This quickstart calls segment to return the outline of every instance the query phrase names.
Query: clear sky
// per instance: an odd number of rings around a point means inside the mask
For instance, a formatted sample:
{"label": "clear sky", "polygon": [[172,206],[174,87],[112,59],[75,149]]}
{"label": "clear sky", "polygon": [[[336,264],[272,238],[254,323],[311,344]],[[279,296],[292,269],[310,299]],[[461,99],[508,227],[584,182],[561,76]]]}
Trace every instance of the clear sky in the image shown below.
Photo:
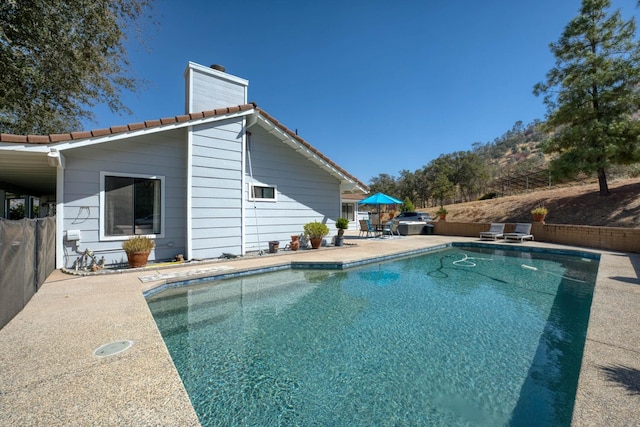
{"label": "clear sky", "polygon": [[[531,94],[533,88],[555,64],[548,43],[557,41],[567,23],[578,14],[581,0],[431,0],[383,1],[375,0],[277,1],[251,0],[198,1],[156,0],[155,13],[158,26],[145,28],[146,50],[133,43],[128,52],[136,75],[150,83],[136,94],[124,93],[123,102],[135,113],[128,117],[110,113],[106,107],[96,107],[97,123],[84,123],[87,130],[184,114],[184,70],[189,60],[203,65],[222,64],[230,74],[249,80],[249,99],[366,184],[381,172],[397,177],[402,169],[413,172],[440,155],[472,148],[474,142],[487,143],[504,134],[519,120],[526,124],[546,116],[542,99]],[[612,0],[612,9],[621,9],[624,19],[640,16],[635,0]]]}

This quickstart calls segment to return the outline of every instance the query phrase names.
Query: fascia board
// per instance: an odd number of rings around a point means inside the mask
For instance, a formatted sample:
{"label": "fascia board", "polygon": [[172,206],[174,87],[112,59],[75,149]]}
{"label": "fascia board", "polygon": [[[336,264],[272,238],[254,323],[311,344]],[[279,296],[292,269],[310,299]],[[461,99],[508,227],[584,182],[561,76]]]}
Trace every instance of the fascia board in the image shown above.
{"label": "fascia board", "polygon": [[[288,145],[296,151],[318,166],[325,170],[338,179],[342,183],[356,184],[356,182],[344,174],[314,152],[291,136],[278,126],[277,126],[263,116],[258,115],[258,124],[270,133]],[[360,188],[362,192],[366,193],[366,189]]]}
{"label": "fascia board", "polygon": [[172,130],[226,120],[233,118],[242,117],[252,114],[254,110],[249,110],[190,120],[182,122],[170,123],[137,130],[120,132],[116,134],[102,136],[54,143],[28,144],[4,143],[0,144],[0,151],[15,151],[39,153],[48,153],[52,147],[60,151],[75,148],[79,148],[109,142],[115,141]]}

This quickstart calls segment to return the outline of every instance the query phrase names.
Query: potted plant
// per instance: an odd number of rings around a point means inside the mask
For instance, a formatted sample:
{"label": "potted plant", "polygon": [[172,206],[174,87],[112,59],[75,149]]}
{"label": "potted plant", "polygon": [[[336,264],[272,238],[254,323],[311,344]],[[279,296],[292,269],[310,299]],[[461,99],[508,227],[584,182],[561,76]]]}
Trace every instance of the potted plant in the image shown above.
{"label": "potted plant", "polygon": [[536,222],[543,222],[545,218],[548,213],[548,209],[543,206],[539,206],[530,211],[533,216],[533,220]]}
{"label": "potted plant", "polygon": [[446,216],[448,212],[444,207],[444,206],[441,205],[441,206],[437,212],[436,213],[439,217],[442,220],[446,220]]}
{"label": "potted plant", "polygon": [[349,223],[348,219],[344,218],[338,218],[336,221],[336,228],[338,229],[338,233],[335,239],[335,246],[342,246],[344,241],[344,231],[349,228],[348,227]]}
{"label": "potted plant", "polygon": [[324,237],[329,234],[329,229],[325,224],[314,221],[304,225],[304,232],[307,237],[311,243],[312,249],[318,249],[322,243]]}
{"label": "potted plant", "polygon": [[127,255],[129,265],[131,268],[144,267],[147,263],[150,252],[154,247],[155,245],[154,241],[148,237],[144,236],[136,236],[130,238],[122,243],[122,247],[125,251]]}

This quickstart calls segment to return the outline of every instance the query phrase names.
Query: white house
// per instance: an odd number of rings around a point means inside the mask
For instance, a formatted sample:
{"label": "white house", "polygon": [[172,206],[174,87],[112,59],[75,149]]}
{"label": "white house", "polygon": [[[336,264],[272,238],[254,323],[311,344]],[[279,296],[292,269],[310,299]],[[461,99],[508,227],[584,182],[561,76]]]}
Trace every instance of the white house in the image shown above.
{"label": "white house", "polygon": [[227,73],[219,65],[210,68],[190,62],[186,69],[186,114],[178,116],[85,132],[38,136],[0,134],[0,198],[10,192],[54,206],[57,214],[56,268],[70,267],[79,254],[88,249],[111,264],[127,261],[120,244],[132,235],[151,235],[157,242],[149,260],[167,260],[181,253],[188,259],[211,259],[226,253],[240,254],[267,248],[269,241],[278,240],[284,245],[293,234],[301,234],[305,223],[316,220],[327,224],[334,235],[336,231],[334,225],[342,210],[341,193],[364,194],[368,187],[256,105],[247,101],[248,81]]}

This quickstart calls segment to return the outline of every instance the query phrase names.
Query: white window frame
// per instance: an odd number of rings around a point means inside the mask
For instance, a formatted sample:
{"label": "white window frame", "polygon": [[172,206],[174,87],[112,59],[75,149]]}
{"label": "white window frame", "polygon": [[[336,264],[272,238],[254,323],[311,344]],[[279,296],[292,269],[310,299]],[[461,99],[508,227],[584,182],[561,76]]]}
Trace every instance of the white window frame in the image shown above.
{"label": "white window frame", "polygon": [[[249,185],[248,192],[248,200],[251,201],[274,202],[277,202],[277,186],[273,186],[257,184],[253,183],[255,184],[247,184]],[[274,197],[272,198],[263,198],[253,197],[254,192],[253,191],[253,187],[271,188],[273,189]]]}
{"label": "white window frame", "polygon": [[107,176],[113,176],[131,178],[140,178],[160,181],[160,189],[161,193],[160,198],[161,229],[159,234],[150,234],[146,236],[153,239],[156,238],[163,238],[165,234],[166,215],[165,214],[166,199],[165,184],[165,177],[160,175],[152,175],[102,171],[100,173],[100,206],[99,237],[101,241],[123,241],[128,239],[134,235],[124,235],[118,236],[106,235],[105,218],[105,209],[106,205],[105,194],[105,183]]}
{"label": "white window frame", "polygon": [[[356,220],[357,210],[357,206],[352,202],[342,202],[341,205],[341,214],[340,214],[342,218],[346,218],[348,220],[351,222]],[[345,217],[344,214],[344,209],[345,205],[347,208],[347,216]],[[351,214],[350,216],[349,214],[349,210]]]}

